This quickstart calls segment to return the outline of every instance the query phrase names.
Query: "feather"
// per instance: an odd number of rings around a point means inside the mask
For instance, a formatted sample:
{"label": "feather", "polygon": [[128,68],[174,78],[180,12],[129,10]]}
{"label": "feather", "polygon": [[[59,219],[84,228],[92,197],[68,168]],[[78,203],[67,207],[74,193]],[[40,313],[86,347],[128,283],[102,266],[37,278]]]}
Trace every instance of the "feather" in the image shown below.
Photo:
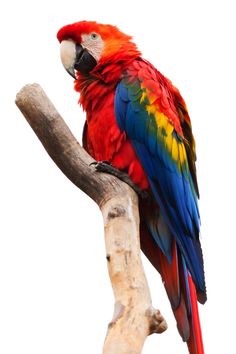
{"label": "feather", "polygon": [[[166,223],[186,261],[187,266],[191,273],[199,292],[205,292],[204,274],[202,257],[199,251],[199,215],[197,201],[197,196],[188,162],[187,153],[185,148],[183,132],[179,127],[179,119],[177,115],[177,109],[172,113],[176,114],[175,122],[166,115],[166,109],[171,107],[170,101],[174,107],[174,97],[171,93],[170,82],[165,85],[164,76],[159,77],[156,71],[156,81],[153,77],[154,69],[151,76],[148,67],[148,63],[139,61],[133,67],[132,73],[137,70],[136,76],[130,78],[129,73],[117,86],[115,98],[115,115],[120,129],[125,131],[132,143],[135,151],[138,156],[147,175],[153,193]],[[170,258],[156,224],[152,220],[148,227],[155,240],[166,256]],[[159,95],[159,86],[161,87],[162,95],[158,102],[149,101],[148,90],[155,92],[156,87]],[[146,81],[149,87],[145,87]],[[126,106],[124,111],[124,101]]]}
{"label": "feather", "polygon": [[130,37],[110,25],[102,25],[95,22],[83,21],[63,27],[58,33],[59,42],[70,39],[79,44],[84,34],[95,32],[99,34],[104,46],[97,65],[86,75],[78,72],[74,88],[81,93],[79,101],[87,115],[83,136],[83,146],[96,160],[107,160],[115,167],[127,172],[132,181],[148,192],[149,196],[148,200],[140,200],[140,240],[142,250],[161,275],[177,324],[178,330],[184,341],[187,341],[190,354],[204,354],[197,304],[197,300],[203,303],[206,301],[206,294],[202,253],[199,238],[200,219],[197,200],[199,196],[195,163],[196,159],[195,144],[186,105],[178,90],[158,71],[148,62],[140,57],[140,53]]}

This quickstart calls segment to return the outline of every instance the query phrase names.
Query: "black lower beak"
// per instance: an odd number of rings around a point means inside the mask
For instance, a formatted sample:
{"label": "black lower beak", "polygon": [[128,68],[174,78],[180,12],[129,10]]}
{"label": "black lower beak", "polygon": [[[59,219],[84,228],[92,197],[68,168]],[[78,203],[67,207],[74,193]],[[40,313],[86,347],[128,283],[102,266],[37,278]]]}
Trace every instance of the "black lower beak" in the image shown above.
{"label": "black lower beak", "polygon": [[97,64],[97,62],[93,56],[89,53],[87,49],[83,48],[80,44],[76,44],[76,57],[74,65],[74,69],[75,69],[81,73],[87,75]]}

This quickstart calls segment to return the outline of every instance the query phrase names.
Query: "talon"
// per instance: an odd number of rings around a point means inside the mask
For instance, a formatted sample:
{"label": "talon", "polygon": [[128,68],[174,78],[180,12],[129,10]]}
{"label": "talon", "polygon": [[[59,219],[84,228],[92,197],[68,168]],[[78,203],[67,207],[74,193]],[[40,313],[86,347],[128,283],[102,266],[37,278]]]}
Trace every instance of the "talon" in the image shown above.
{"label": "talon", "polygon": [[139,188],[130,178],[127,173],[124,172],[119,170],[112,166],[112,164],[108,161],[104,160],[106,161],[95,161],[89,164],[91,165],[89,166],[94,165],[96,170],[96,171],[101,172],[107,173],[112,175],[118,178],[127,184],[139,195],[141,199],[145,199],[149,198],[149,195],[147,191],[144,191]]}
{"label": "talon", "polygon": [[98,162],[96,161],[92,162],[88,165],[90,166],[97,165]]}
{"label": "talon", "polygon": [[94,161],[89,164],[89,166],[94,165],[104,164],[112,166],[111,165],[111,163],[107,160],[103,160],[105,161]]}

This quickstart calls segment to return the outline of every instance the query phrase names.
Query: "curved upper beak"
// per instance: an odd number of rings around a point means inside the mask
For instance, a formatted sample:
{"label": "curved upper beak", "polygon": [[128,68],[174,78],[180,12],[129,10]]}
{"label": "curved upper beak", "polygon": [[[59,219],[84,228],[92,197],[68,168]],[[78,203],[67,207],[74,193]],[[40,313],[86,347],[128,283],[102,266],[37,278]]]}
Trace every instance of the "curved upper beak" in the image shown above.
{"label": "curved upper beak", "polygon": [[63,65],[67,72],[75,79],[76,79],[75,71],[74,66],[76,59],[76,45],[74,41],[72,40],[63,40],[61,43],[60,47],[60,51],[61,59]]}
{"label": "curved upper beak", "polygon": [[74,78],[75,80],[76,78],[75,71],[73,67],[70,68],[65,70]]}

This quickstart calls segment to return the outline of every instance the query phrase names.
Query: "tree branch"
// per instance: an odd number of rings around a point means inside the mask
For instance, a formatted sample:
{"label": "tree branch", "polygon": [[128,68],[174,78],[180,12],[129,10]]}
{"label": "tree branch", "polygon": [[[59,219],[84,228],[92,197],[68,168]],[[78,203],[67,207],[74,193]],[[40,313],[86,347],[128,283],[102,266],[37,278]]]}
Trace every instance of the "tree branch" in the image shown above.
{"label": "tree branch", "polygon": [[163,332],[167,327],[166,323],[160,312],[153,309],[149,289],[143,269],[140,256],[138,199],[136,193],[126,184],[113,176],[97,172],[94,166],[89,164],[94,161],[79,144],[51,102],[38,84],[24,86],[16,96],[16,104],[23,114],[50,156],[66,176],[79,188],[92,198],[99,206],[103,215],[108,268],[115,298],[115,306],[113,318],[108,327],[108,332],[104,343],[103,354],[140,354],[145,340],[149,334]]}

